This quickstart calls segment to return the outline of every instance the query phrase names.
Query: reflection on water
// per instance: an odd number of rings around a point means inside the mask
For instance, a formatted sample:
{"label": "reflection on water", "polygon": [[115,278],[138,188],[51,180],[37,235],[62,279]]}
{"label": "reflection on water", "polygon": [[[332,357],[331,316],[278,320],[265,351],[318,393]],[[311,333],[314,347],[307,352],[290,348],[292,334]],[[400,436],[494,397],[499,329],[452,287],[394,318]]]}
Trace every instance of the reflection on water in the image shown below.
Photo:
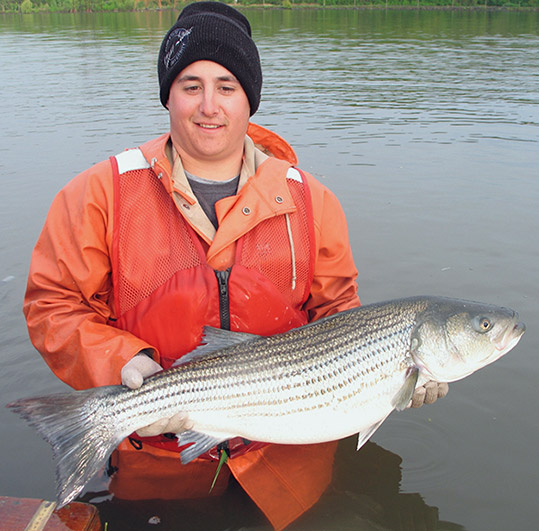
{"label": "reflection on water", "polygon": [[[355,438],[349,438],[342,442],[335,467],[335,481],[331,489],[310,517],[313,525],[311,529],[330,529],[330,522],[337,522],[336,529],[411,530],[415,529],[434,530],[463,530],[462,526],[441,520],[437,508],[427,504],[418,492],[403,493],[400,489],[402,476],[401,471],[402,458],[395,454],[371,442],[367,443],[359,453],[355,452]],[[319,521],[317,522],[315,513],[323,511],[324,505],[326,509],[325,517],[329,517],[325,526]],[[350,519],[342,522],[342,514]],[[307,525],[297,529],[310,529]]]}
{"label": "reflection on water", "polygon": [[[288,139],[298,152],[301,168],[314,173],[338,195],[347,213],[352,245],[360,272],[360,294],[364,303],[407,295],[436,294],[475,299],[516,308],[529,329],[517,349],[498,363],[451,387],[449,397],[432,406],[392,416],[358,454],[353,439],[342,442],[337,455],[335,481],[318,506],[294,525],[295,529],[459,529],[459,524],[470,530],[534,529],[539,481],[536,462],[538,381],[539,253],[536,236],[539,231],[539,64],[538,13],[369,10],[253,10],[245,11],[253,25],[264,68],[263,101],[255,119]],[[94,163],[164,132],[169,124],[158,99],[155,60],[161,38],[176,18],[176,12],[0,16],[0,118],[2,123],[0,221],[0,402],[66,389],[37,357],[28,340],[20,308],[30,254],[54,194],[74,175]],[[264,520],[240,490],[234,489],[210,510],[205,501],[129,503],[86,495],[97,501],[110,530],[143,527],[154,514],[162,518],[161,530],[182,521],[185,529],[265,528]],[[0,407],[0,494],[53,499],[54,472],[47,444],[4,409]],[[22,467],[34,470],[32,484],[20,471]],[[105,488],[99,480],[91,488],[95,493]]]}

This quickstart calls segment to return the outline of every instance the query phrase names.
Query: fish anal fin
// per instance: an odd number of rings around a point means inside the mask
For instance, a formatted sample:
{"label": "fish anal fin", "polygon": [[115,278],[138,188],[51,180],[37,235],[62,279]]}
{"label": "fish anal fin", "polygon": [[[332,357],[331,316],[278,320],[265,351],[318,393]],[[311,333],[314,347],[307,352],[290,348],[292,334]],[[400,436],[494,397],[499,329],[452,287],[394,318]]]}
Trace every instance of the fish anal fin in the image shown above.
{"label": "fish anal fin", "polygon": [[178,437],[178,444],[180,447],[187,446],[186,448],[180,451],[180,456],[182,464],[187,464],[195,459],[215,446],[228,439],[230,437],[212,435],[199,432],[192,430],[188,430],[175,435]]}
{"label": "fish anal fin", "polygon": [[357,451],[370,439],[370,438],[374,433],[381,425],[385,420],[387,416],[381,420],[370,426],[364,431],[358,433]]}
{"label": "fish anal fin", "polygon": [[409,403],[415,390],[419,375],[419,369],[416,367],[411,367],[409,370],[404,383],[401,388],[393,398],[391,404],[396,410],[401,411],[405,409]]}

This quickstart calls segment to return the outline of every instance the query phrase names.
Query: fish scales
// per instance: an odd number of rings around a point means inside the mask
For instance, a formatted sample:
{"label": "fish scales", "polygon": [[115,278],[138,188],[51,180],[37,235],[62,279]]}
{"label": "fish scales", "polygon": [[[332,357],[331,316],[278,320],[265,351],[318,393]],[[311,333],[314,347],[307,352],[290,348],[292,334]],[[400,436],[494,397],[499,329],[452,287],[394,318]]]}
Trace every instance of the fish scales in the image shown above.
{"label": "fish scales", "polygon": [[147,378],[140,389],[131,390],[121,386],[109,386],[74,393],[24,399],[9,405],[39,431],[52,446],[57,469],[57,496],[60,507],[74,499],[91,477],[95,475],[121,440],[143,426],[178,412],[186,414],[193,428],[178,435],[181,445],[192,445],[181,452],[182,462],[188,462],[217,443],[236,436],[252,440],[285,444],[313,443],[339,439],[358,432],[358,448],[367,440],[394,409],[403,409],[409,401],[416,386],[429,379],[448,382],[461,379],[502,356],[516,345],[526,329],[512,310],[473,302],[436,297],[414,297],[370,305],[340,313],[276,336],[260,337],[207,329],[204,341],[209,342],[186,356],[182,365]]}
{"label": "fish scales", "polygon": [[[352,372],[355,378],[369,371],[375,372],[375,362],[369,370],[368,364],[373,358],[369,350],[364,357],[358,357],[356,351],[362,352],[362,347],[376,345],[378,354],[390,350],[394,345],[389,334],[379,338],[371,336],[364,338],[363,345],[357,345],[355,350],[350,348],[350,328],[356,329],[362,325],[352,315],[343,317],[342,326],[331,327],[341,333],[330,335],[328,340],[306,350],[305,341],[315,342],[320,333],[306,334],[306,338],[298,337],[288,345],[286,352],[277,362],[271,356],[272,344],[269,357],[267,348],[260,356],[256,345],[250,343],[234,347],[234,357],[226,356],[211,359],[199,364],[196,370],[188,372],[190,378],[182,378],[182,398],[189,402],[188,394],[192,393],[194,401],[203,399],[204,391],[213,396],[217,393],[220,400],[227,399],[227,394],[221,394],[229,388],[248,388],[248,394],[252,396],[265,396],[269,393],[275,394],[275,370],[286,382],[294,378],[294,383],[286,388],[312,389],[313,386],[321,386],[325,379],[319,375],[316,380],[302,378],[307,373],[324,374],[328,366],[342,361],[343,367],[340,374]],[[274,340],[274,349],[279,350],[288,339],[285,335]],[[393,335],[405,333],[401,323],[398,329]],[[213,381],[212,385],[200,386],[201,381]],[[270,390],[263,385],[269,382],[273,384]],[[330,391],[336,384],[326,387],[325,391]],[[243,396],[247,393],[236,393],[232,396]],[[290,396],[290,400],[302,398],[299,396]],[[379,363],[387,362],[377,356]],[[183,372],[181,367],[175,371]],[[349,374],[346,380],[352,380]],[[267,401],[263,401],[262,405],[267,405]],[[333,371],[334,377],[339,373]],[[193,382],[195,387],[189,387]]]}
{"label": "fish scales", "polygon": [[[171,371],[169,381],[162,381],[154,390],[150,390],[146,402],[139,402],[137,406],[148,405],[148,413],[152,413],[159,399],[177,398],[193,412],[239,410],[239,417],[250,417],[261,409],[264,416],[285,416],[330,406],[333,402],[340,404],[352,399],[367,387],[376,385],[385,374],[380,370],[387,365],[389,374],[393,373],[397,357],[401,365],[407,342],[406,334],[411,325],[404,326],[401,313],[397,318],[386,307],[366,316],[352,312],[341,314],[339,319],[304,328],[304,334],[285,334],[271,338],[268,346],[266,342],[256,341],[230,347],[234,356],[223,355],[201,360],[193,370],[180,367]],[[171,381],[181,377],[181,392],[170,393]],[[284,353],[278,358],[271,355],[273,351]],[[168,389],[169,393],[161,394],[159,388]],[[393,357],[387,358],[385,352],[393,352]],[[395,348],[400,337],[400,348]],[[369,379],[368,374],[377,376]],[[278,384],[281,379],[286,385]],[[317,377],[308,378],[311,373]]]}

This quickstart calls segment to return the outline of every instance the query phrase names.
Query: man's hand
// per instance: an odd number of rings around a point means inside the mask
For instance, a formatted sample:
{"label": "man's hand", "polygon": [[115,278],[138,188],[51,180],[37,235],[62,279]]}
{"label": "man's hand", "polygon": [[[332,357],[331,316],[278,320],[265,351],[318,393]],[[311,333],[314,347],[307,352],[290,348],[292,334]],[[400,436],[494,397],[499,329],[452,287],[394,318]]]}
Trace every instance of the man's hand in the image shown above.
{"label": "man's hand", "polygon": [[172,433],[176,434],[188,430],[192,428],[192,423],[188,418],[187,414],[183,412],[179,412],[169,418],[163,418],[149,425],[139,429],[136,433],[142,437],[156,436],[165,433]]}
{"label": "man's hand", "polygon": [[[124,366],[121,371],[121,378],[122,384],[132,389],[138,389],[142,384],[144,379],[154,374],[163,370],[163,368],[143,351],[136,355],[128,362]],[[192,425],[188,418],[186,413],[180,412],[171,417],[163,418],[149,425],[139,429],[136,433],[142,437],[146,437],[158,435],[165,433],[178,433],[190,429]]]}
{"label": "man's hand", "polygon": [[133,357],[130,361],[125,364],[121,370],[121,378],[122,384],[132,389],[138,389],[142,384],[144,379],[164,369],[162,367],[143,351]]}
{"label": "man's hand", "polygon": [[442,398],[446,396],[449,390],[449,387],[447,383],[440,383],[433,381],[428,381],[426,384],[415,389],[412,399],[408,407],[417,408],[425,404],[433,404],[438,398]]}

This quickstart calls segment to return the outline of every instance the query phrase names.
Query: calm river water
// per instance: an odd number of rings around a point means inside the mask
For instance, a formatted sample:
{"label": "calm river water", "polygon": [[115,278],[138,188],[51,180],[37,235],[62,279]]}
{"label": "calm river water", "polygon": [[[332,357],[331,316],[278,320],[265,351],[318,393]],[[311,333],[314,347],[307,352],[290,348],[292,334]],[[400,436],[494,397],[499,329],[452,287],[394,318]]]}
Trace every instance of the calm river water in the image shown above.
{"label": "calm river water", "polygon": [[[351,239],[360,274],[360,294],[364,303],[417,294],[439,294],[507,305],[517,310],[529,329],[518,347],[504,359],[465,380],[451,385],[449,396],[435,405],[393,415],[358,454],[353,439],[343,441],[338,454],[334,482],[318,505],[290,528],[305,530],[418,529],[537,530],[539,479],[539,359],[539,46],[537,13],[382,10],[252,10],[246,11],[260,49],[265,74],[263,102],[254,120],[285,136],[297,150],[302,168],[315,174],[339,196],[348,216]],[[177,13],[161,13],[0,16],[0,170],[3,184],[0,202],[0,403],[67,388],[53,376],[28,341],[21,306],[30,254],[54,195],[71,177],[91,164],[162,133],[167,129],[167,114],[158,101],[155,61],[159,43]],[[265,522],[238,491],[209,506],[205,501],[166,504],[159,502],[125,503],[107,498],[102,480],[95,480],[83,498],[97,504],[109,529],[267,529]],[[0,407],[0,495],[53,499],[54,473],[49,447],[16,417]],[[162,519],[157,527],[146,523],[155,514]]]}

